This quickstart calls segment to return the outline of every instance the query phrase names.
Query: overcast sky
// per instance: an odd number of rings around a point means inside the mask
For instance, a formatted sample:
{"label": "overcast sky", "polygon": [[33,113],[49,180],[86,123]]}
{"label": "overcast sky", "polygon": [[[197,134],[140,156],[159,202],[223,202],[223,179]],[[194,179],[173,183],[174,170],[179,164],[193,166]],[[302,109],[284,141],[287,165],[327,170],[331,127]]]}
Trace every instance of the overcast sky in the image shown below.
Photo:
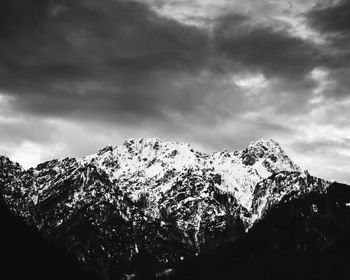
{"label": "overcast sky", "polygon": [[95,152],[108,144],[119,145],[129,137],[157,137],[163,140],[186,141],[201,151],[234,150],[243,148],[252,141],[261,138],[272,138],[279,142],[294,161],[315,175],[325,178],[350,183],[350,1],[258,0],[141,0],[137,1],[117,0],[0,0],[0,152],[28,167],[49,159],[70,156],[81,156]]}

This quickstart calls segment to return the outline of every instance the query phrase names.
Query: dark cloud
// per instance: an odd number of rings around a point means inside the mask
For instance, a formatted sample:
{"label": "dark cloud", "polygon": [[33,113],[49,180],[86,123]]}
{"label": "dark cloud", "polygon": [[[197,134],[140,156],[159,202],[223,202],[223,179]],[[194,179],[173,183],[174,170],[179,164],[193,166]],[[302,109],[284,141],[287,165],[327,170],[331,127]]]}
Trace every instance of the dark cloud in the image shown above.
{"label": "dark cloud", "polygon": [[334,68],[347,67],[350,60],[350,54],[349,50],[350,44],[350,1],[343,0],[324,7],[319,7],[317,6],[306,14],[306,18],[311,27],[312,27],[328,39],[329,54],[328,65]]}
{"label": "dark cloud", "polygon": [[327,98],[346,98],[349,94],[349,82],[348,75],[350,63],[350,1],[342,0],[343,1],[332,2],[328,5],[324,6],[317,6],[306,14],[306,18],[309,25],[326,38],[327,42],[324,47],[324,52],[327,57],[327,61],[325,64],[329,69],[330,77],[333,81],[333,89],[325,94]]}
{"label": "dark cloud", "polygon": [[47,14],[49,1],[45,0],[34,0],[28,1],[15,0],[11,1],[1,1],[0,6],[0,37],[1,39],[14,37],[20,33],[21,34],[26,33],[29,29],[33,29],[39,26],[43,21]]}
{"label": "dark cloud", "polygon": [[3,91],[15,97],[13,104],[21,110],[36,114],[53,115],[81,114],[104,117],[119,116],[123,113],[153,116],[160,113],[161,103],[169,103],[184,109],[189,102],[182,102],[183,96],[170,95],[171,88],[167,89],[166,83],[169,83],[179,75],[189,75],[198,71],[207,60],[208,35],[199,28],[185,26],[173,20],[161,17],[150,10],[146,5],[130,1],[115,1],[108,0],[100,2],[90,1],[37,1],[29,6],[27,1],[4,1],[2,6],[9,11],[9,15],[2,19],[2,26],[8,26],[12,31],[3,30],[1,43],[0,84]]}
{"label": "dark cloud", "polygon": [[320,8],[316,8],[308,13],[308,18],[312,26],[313,26],[322,32],[330,33],[343,34],[345,33],[348,34],[350,33],[350,1],[346,0],[342,0],[335,4]]}
{"label": "dark cloud", "polygon": [[321,62],[322,58],[317,48],[311,43],[303,39],[291,35],[286,28],[281,29],[279,26],[264,26],[259,22],[255,22],[251,19],[240,15],[230,15],[222,17],[218,20],[215,32],[215,37],[218,50],[226,54],[229,59],[237,63],[254,71],[262,71],[267,77],[279,77],[287,79],[296,80],[302,78],[319,63]]}
{"label": "dark cloud", "polygon": [[[212,35],[204,28],[186,25],[174,20],[160,16],[143,3],[131,1],[99,1],[37,0],[30,4],[26,1],[2,1],[3,13],[8,10],[7,16],[2,17],[2,26],[9,26],[1,30],[0,53],[0,89],[14,98],[12,103],[19,111],[41,116],[49,116],[69,118],[87,118],[114,121],[137,122],[148,118],[169,121],[168,113],[173,112],[190,115],[207,106],[207,112],[214,120],[217,115],[237,114],[251,103],[242,97],[242,92],[232,84],[222,84],[222,79],[231,72],[248,71],[264,73],[267,78],[275,78],[283,80],[299,92],[300,84],[309,90],[311,86],[300,82],[305,76],[319,61],[319,55],[310,43],[289,34],[288,30],[267,26],[263,27],[246,15],[229,15],[218,18]],[[234,110],[228,113],[222,105],[234,103]],[[231,96],[226,93],[232,91]]]}

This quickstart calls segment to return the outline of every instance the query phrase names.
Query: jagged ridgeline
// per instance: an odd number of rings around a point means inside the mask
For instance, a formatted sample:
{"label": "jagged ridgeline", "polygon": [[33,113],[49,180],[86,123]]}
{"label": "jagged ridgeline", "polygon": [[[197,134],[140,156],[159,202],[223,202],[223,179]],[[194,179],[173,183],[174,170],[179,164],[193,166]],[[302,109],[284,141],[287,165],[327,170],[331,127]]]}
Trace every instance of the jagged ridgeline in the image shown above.
{"label": "jagged ridgeline", "polygon": [[190,259],[204,255],[226,244],[231,244],[245,237],[279,205],[315,193],[325,196],[331,183],[312,176],[292,162],[279,145],[274,140],[260,140],[252,143],[242,151],[229,152],[225,151],[209,154],[196,151],[187,144],[176,142],[163,142],[157,139],[130,139],[120,146],[108,146],[97,153],[80,159],[70,158],[48,161],[26,171],[5,157],[0,157],[0,171],[1,195],[11,212],[25,220],[27,224],[35,227],[48,240],[64,247],[82,263],[96,271],[102,279],[121,279],[169,277],[175,273],[174,268]]}

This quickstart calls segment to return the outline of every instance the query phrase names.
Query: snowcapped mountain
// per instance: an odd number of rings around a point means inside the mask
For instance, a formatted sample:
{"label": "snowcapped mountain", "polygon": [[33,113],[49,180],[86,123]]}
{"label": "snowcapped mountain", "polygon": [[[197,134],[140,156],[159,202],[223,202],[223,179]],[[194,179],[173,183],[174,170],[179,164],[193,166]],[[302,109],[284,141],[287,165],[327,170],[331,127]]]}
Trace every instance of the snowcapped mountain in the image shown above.
{"label": "snowcapped mountain", "polygon": [[149,273],[154,276],[170,272],[175,263],[189,256],[201,254],[227,242],[235,240],[243,235],[272,208],[283,200],[300,197],[312,192],[324,193],[331,183],[312,176],[293,163],[278,144],[274,141],[262,139],[251,143],[245,150],[230,152],[225,151],[208,154],[195,151],[189,144],[177,142],[163,142],[158,139],[139,139],[128,139],[123,145],[114,147],[108,146],[95,154],[78,159],[72,158],[48,161],[26,171],[5,157],[0,157],[0,191],[5,201],[13,212],[23,217],[30,224],[34,225],[49,239],[64,244],[70,252],[87,265],[96,269],[103,278],[108,279],[124,277],[135,277]]}
{"label": "snowcapped mountain", "polygon": [[[242,151],[229,152],[225,151],[212,154],[201,153],[193,150],[189,144],[176,142],[162,142],[157,139],[141,139],[129,139],[121,146],[113,148],[109,146],[97,153],[79,160],[80,165],[92,164],[105,172],[113,182],[117,182],[121,188],[132,200],[136,200],[145,193],[151,195],[151,202],[157,202],[161,195],[171,189],[175,182],[189,170],[198,176],[216,176],[217,181],[214,186],[224,193],[232,194],[239,205],[250,211],[252,206],[254,189],[257,183],[276,173],[283,171],[296,172],[301,173],[301,169],[291,161],[281,148],[275,141],[262,139],[251,143],[248,148]],[[137,180],[136,184],[130,187],[132,180]]]}

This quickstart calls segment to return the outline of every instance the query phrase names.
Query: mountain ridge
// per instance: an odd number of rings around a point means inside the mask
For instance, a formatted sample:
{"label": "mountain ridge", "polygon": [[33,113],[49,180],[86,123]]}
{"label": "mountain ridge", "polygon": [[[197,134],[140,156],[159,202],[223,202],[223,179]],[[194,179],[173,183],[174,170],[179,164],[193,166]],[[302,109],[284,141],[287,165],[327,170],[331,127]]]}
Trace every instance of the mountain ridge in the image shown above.
{"label": "mountain ridge", "polygon": [[[148,271],[154,274],[170,271],[174,264],[190,256],[198,255],[243,236],[258,221],[283,199],[303,196],[311,192],[324,192],[331,183],[312,176],[291,161],[277,142],[271,139],[262,139],[251,143],[245,150],[231,152],[223,151],[210,154],[195,151],[190,145],[182,142],[163,142],[156,138],[149,139],[140,138],[127,140],[120,146],[107,146],[96,153],[79,159],[71,158],[48,161],[26,170],[6,158],[1,158],[1,171],[0,181],[1,193],[11,210],[39,229],[47,238],[59,241],[81,261],[90,267],[94,267],[104,279],[121,277],[127,275],[141,275]],[[140,262],[144,265],[140,269]]]}

